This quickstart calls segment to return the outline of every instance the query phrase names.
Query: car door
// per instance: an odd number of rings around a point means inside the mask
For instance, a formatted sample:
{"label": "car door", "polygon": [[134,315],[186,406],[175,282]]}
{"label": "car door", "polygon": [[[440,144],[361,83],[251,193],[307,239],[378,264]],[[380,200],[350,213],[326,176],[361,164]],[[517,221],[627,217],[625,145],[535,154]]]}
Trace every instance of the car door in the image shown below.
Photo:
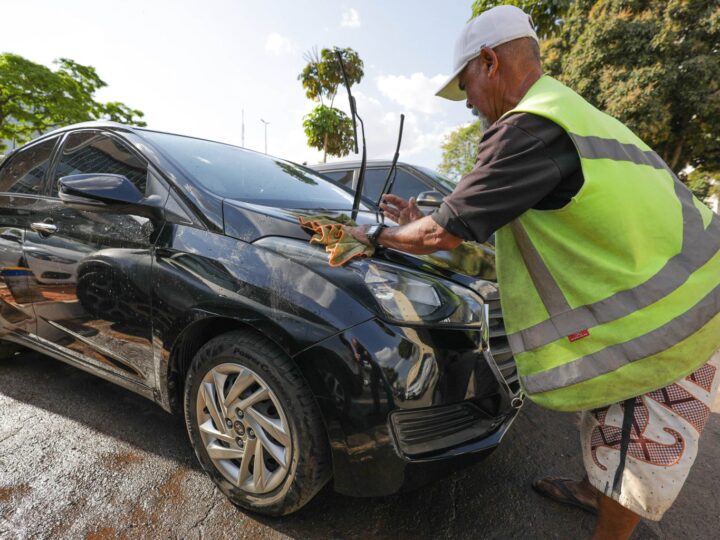
{"label": "car door", "polygon": [[149,169],[148,163],[125,142],[114,134],[84,130],[69,133],[63,141],[46,189],[49,196],[37,216],[37,221],[25,235],[24,251],[28,266],[36,277],[42,299],[34,304],[38,335],[74,358],[125,379],[150,387],[154,385],[150,283],[152,239],[159,225],[142,216],[76,210],[61,203],[57,193],[57,179],[74,174],[101,173],[121,174],[128,178],[143,192],[147,192]]}
{"label": "car door", "polygon": [[27,265],[23,252],[23,242],[40,208],[45,203],[42,194],[43,183],[49,169],[53,151],[60,137],[52,137],[25,146],[5,160],[0,168],[0,335],[14,334],[30,338],[36,334],[36,320],[32,304],[41,298],[32,271]]}

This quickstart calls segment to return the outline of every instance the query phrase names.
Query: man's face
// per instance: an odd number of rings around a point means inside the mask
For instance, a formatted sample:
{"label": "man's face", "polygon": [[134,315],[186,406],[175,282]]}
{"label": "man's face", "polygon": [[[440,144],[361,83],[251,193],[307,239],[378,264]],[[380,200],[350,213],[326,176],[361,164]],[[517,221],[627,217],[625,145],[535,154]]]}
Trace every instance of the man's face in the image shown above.
{"label": "man's face", "polygon": [[478,116],[484,131],[493,122],[497,119],[492,118],[491,98],[493,91],[493,81],[488,75],[488,66],[480,56],[472,60],[459,75],[459,82],[460,88],[464,90],[467,96],[466,106],[472,110],[474,115]]}

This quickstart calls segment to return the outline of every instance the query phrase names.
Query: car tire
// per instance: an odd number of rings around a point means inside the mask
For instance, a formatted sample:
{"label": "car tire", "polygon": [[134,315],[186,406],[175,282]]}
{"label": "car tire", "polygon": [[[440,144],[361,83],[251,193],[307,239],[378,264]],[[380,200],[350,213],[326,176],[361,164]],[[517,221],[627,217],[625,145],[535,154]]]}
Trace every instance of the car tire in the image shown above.
{"label": "car tire", "polygon": [[[229,500],[244,509],[270,516],[290,514],[303,506],[327,483],[331,475],[331,464],[327,437],[319,408],[309,387],[297,366],[283,351],[259,334],[244,330],[226,333],[207,342],[196,354],[186,378],[184,397],[184,407],[187,430],[197,457],[203,468]],[[263,465],[259,470],[255,463],[259,456]]]}

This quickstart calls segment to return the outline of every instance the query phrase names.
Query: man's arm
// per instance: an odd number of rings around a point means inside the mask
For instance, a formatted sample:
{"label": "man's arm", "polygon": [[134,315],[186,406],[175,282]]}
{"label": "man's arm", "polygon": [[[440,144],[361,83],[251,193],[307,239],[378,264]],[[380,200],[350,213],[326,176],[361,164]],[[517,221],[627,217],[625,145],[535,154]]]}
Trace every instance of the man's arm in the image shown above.
{"label": "man's arm", "polygon": [[[396,227],[390,227],[382,230],[377,240],[381,246],[386,247],[413,254],[427,254],[442,250],[452,250],[462,243],[462,239],[452,234],[436,223],[431,216],[426,216],[409,223]],[[347,227],[353,236],[365,245],[371,245],[367,237],[368,226]]]}
{"label": "man's arm", "polygon": [[[412,201],[406,201],[391,195],[385,195],[385,201],[395,206],[395,210],[384,205],[385,215],[402,226],[383,230],[378,239],[378,244],[414,254],[425,254],[444,249],[453,249],[461,243],[461,239],[483,242],[495,231],[539,204],[543,210],[563,207],[583,184],[578,154],[570,138],[561,127],[551,121],[532,114],[518,113],[496,123],[484,133],[476,164],[472,171],[461,179],[454,191],[445,198],[440,208],[432,215],[424,218]],[[545,204],[546,198],[558,188],[564,178],[578,178],[571,186],[563,184],[562,204]],[[369,245],[366,234],[367,227],[354,227],[350,232],[360,241]]]}

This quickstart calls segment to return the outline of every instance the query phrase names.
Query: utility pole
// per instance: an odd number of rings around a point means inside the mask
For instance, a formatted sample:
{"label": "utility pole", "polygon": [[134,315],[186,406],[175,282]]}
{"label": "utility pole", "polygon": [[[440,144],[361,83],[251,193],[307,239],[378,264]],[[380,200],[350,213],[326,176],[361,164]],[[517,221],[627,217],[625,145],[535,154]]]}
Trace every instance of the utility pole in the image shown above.
{"label": "utility pole", "polygon": [[244,108],[242,108],[242,118],[241,139],[241,145],[244,149],[245,145],[245,131],[244,112]]}
{"label": "utility pole", "polygon": [[265,120],[261,118],[260,121],[264,124],[265,134],[265,154],[267,154],[267,127],[270,122]]}

